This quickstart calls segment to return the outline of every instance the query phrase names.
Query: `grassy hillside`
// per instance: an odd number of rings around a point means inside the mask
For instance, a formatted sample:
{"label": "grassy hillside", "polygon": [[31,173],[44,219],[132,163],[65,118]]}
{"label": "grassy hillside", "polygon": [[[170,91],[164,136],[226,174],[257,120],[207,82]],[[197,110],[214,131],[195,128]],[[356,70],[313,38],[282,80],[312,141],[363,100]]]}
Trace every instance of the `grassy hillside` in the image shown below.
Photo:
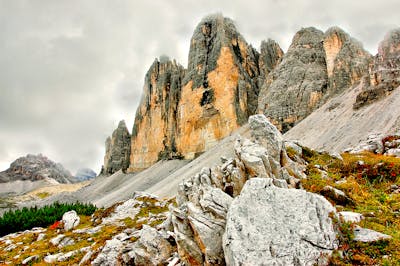
{"label": "grassy hillside", "polygon": [[[341,223],[340,249],[332,259],[332,265],[400,265],[400,189],[396,186],[400,186],[400,158],[386,156],[367,153],[357,155],[349,154],[343,154],[343,161],[334,158],[326,154],[321,154],[307,149],[302,158],[309,162],[307,167],[308,177],[301,182],[306,190],[317,193],[322,193],[324,187],[328,185],[341,190],[347,194],[351,199],[348,203],[340,205],[332,201],[339,211],[352,211],[361,213],[365,218],[358,224],[362,227],[371,229],[392,236],[390,241],[381,241],[371,244],[363,244],[352,241],[353,235],[351,230],[355,224]],[[290,156],[295,156],[293,152]]]}

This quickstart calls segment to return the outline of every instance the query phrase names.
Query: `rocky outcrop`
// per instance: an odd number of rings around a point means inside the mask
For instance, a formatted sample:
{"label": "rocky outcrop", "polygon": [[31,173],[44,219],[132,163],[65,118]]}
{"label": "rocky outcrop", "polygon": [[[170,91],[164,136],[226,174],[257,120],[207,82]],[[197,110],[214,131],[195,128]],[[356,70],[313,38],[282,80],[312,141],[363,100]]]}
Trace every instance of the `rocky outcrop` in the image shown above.
{"label": "rocky outcrop", "polygon": [[328,88],[327,95],[328,97],[337,94],[359,82],[362,77],[368,74],[369,64],[372,58],[372,57],[363,47],[361,43],[351,37],[341,29],[337,27],[332,27],[325,32],[324,36],[323,45],[325,53],[328,79]]}
{"label": "rocky outcrop", "polygon": [[356,226],[353,231],[354,235],[354,241],[363,242],[367,243],[370,242],[375,242],[381,240],[387,240],[392,238],[391,236],[369,229]]}
{"label": "rocky outcrop", "polygon": [[129,132],[126,126],[125,121],[120,121],[118,125],[117,129],[115,129],[111,137],[107,138],[106,143],[106,152],[104,158],[104,164],[101,173],[104,174],[109,175],[121,170],[125,171],[128,168],[129,164],[130,153],[131,149],[130,144],[131,137]]}
{"label": "rocky outcrop", "polygon": [[0,182],[9,182],[19,180],[29,180],[33,181],[49,179],[53,179],[60,183],[72,183],[76,181],[69,171],[64,168],[60,163],[56,163],[50,160],[46,157],[41,154],[35,155],[28,154],[27,156],[21,157],[11,163],[10,167],[6,170],[0,173]]}
{"label": "rocky outcrop", "polygon": [[323,96],[327,92],[328,82],[324,48],[322,41],[324,37],[324,33],[314,28],[304,28],[296,33],[290,46],[287,53],[283,57],[282,62],[270,74],[266,79],[261,90],[258,104],[259,111],[265,114],[280,130],[285,132],[300,120],[304,118],[317,108]]}
{"label": "rocky outcrop", "polygon": [[365,85],[363,91],[359,93],[354,104],[354,109],[358,109],[362,107],[378,100],[388,95],[400,85],[400,27],[388,33],[385,38],[381,43],[378,49],[378,53],[374,58],[369,70],[369,78],[366,79]]}
{"label": "rocky outcrop", "polygon": [[334,207],[325,199],[321,196],[301,190],[278,188],[273,185],[272,178],[254,178],[247,181],[240,195],[233,200],[227,215],[226,229],[223,239],[224,252],[227,265],[326,265],[328,256],[337,248],[336,235],[330,216],[335,213]]}
{"label": "rocky outcrop", "polygon": [[365,152],[369,152],[377,154],[381,154],[389,156],[400,157],[400,135],[389,135],[385,136],[382,134],[370,134],[366,139],[361,141],[357,146],[348,148],[343,151],[353,154],[357,154]]}
{"label": "rocky outcrop", "polygon": [[196,28],[191,40],[188,62],[188,69],[185,70],[174,61],[164,60],[154,62],[146,76],[144,88],[144,96],[137,112],[132,134],[131,148],[130,171],[137,171],[148,167],[160,159],[184,158],[191,159],[215,145],[219,141],[247,122],[248,117],[256,112],[258,102],[259,86],[259,79],[271,71],[281,60],[283,53],[278,44],[271,40],[262,44],[261,55],[250,45],[245,40],[237,31],[233,21],[220,15],[213,15],[203,19]]}
{"label": "rocky outcrop", "polygon": [[224,259],[222,247],[222,238],[225,228],[225,217],[232,198],[221,190],[212,186],[211,174],[210,169],[204,168],[201,173],[180,185],[178,197],[177,198],[178,208],[172,208],[172,220],[180,257],[184,261],[191,265],[224,265]]}
{"label": "rocky outcrop", "polygon": [[[297,162],[292,161],[287,155],[281,133],[262,115],[254,115],[249,118],[249,125],[251,132],[251,139],[238,138],[235,144],[235,158],[231,159],[222,158],[222,165],[212,168],[205,168],[199,173],[181,184],[178,191],[177,202],[177,207],[171,207],[173,225],[179,254],[182,261],[190,265],[224,265],[226,257],[223,252],[222,236],[226,229],[226,216],[230,208],[233,198],[241,195],[243,187],[250,178],[263,177],[276,187],[287,189],[297,187],[299,179],[304,177],[305,166]],[[281,204],[291,204],[285,201]]]}

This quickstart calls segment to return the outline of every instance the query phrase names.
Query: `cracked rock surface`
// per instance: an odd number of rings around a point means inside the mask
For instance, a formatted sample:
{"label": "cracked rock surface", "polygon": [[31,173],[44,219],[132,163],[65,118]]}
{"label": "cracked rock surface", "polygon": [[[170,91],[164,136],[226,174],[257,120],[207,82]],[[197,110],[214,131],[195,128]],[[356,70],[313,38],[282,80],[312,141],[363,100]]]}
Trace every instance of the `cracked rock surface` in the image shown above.
{"label": "cracked rock surface", "polygon": [[301,190],[279,188],[274,186],[271,178],[254,178],[247,181],[240,195],[234,199],[228,211],[226,229],[223,239],[223,246],[227,265],[325,265],[323,254],[329,255],[336,247],[336,235],[329,215],[336,212],[332,205],[321,196]]}

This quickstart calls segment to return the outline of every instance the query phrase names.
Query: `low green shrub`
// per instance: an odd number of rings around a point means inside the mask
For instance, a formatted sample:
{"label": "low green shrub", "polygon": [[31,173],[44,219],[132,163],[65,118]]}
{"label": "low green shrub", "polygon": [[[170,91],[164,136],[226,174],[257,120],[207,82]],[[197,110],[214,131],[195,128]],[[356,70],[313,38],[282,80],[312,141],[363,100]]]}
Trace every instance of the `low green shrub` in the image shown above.
{"label": "low green shrub", "polygon": [[25,207],[21,209],[7,211],[0,219],[0,237],[8,234],[33,228],[34,227],[46,227],[61,219],[63,214],[69,211],[74,210],[80,215],[91,215],[97,208],[92,204],[85,204],[78,202],[70,204],[71,203],[63,203],[55,202],[53,204],[41,207],[31,207],[29,208]]}

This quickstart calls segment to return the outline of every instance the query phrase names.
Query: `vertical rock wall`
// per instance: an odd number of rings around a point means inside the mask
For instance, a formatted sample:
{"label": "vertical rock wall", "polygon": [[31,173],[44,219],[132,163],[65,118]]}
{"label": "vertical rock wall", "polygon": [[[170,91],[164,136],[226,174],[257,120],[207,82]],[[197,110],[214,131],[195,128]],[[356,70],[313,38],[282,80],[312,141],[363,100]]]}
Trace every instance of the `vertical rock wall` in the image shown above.
{"label": "vertical rock wall", "polygon": [[322,42],[323,38],[323,32],[314,28],[305,28],[297,32],[289,48],[282,61],[277,67],[266,79],[261,91],[259,101],[259,110],[265,114],[281,131],[286,131],[292,127],[296,122],[304,118],[314,110],[327,89],[328,82],[325,55]]}
{"label": "vertical rock wall", "polygon": [[206,18],[198,25],[192,37],[188,63],[188,69],[182,89],[182,95],[178,110],[179,132],[177,144],[178,150],[187,158],[191,158],[213,146],[216,142],[229,134],[247,121],[248,116],[256,111],[258,91],[257,80],[259,74],[258,61],[259,55],[256,50],[246,43],[242,36],[238,33],[232,21],[219,15],[215,15]]}
{"label": "vertical rock wall", "polygon": [[176,117],[178,110],[178,106],[181,95],[181,82],[185,72],[182,66],[178,65],[175,61],[165,59],[160,61],[156,59],[145,76],[144,93],[140,105],[137,111],[132,132],[130,166],[131,171],[141,170],[150,166],[160,159],[169,159],[182,156],[177,149],[176,140],[178,124]]}
{"label": "vertical rock wall", "polygon": [[351,37],[341,29],[337,27],[332,27],[325,32],[323,44],[325,52],[328,78],[328,88],[327,95],[331,96],[341,92],[345,89],[360,81],[360,79],[368,73],[368,68],[371,61],[372,57],[363,47],[361,43]]}

